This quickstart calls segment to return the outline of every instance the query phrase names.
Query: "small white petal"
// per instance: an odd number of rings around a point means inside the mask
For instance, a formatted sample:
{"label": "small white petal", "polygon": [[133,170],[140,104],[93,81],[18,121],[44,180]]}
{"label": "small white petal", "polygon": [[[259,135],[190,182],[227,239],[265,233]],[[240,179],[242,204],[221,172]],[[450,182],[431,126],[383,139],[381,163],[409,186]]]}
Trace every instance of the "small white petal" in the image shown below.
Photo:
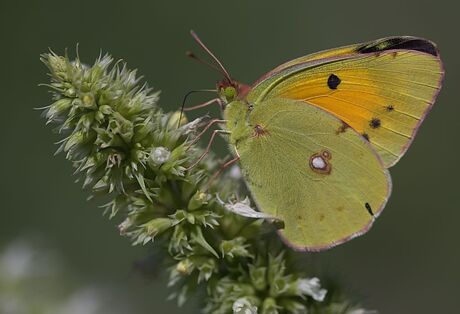
{"label": "small white petal", "polygon": [[308,278],[300,279],[298,282],[298,288],[300,292],[304,295],[306,295],[310,296],[315,300],[320,302],[324,300],[325,296],[326,296],[327,290],[321,288],[320,282],[318,278],[314,277],[315,278]]}
{"label": "small white petal", "polygon": [[232,309],[234,314],[257,314],[257,307],[252,305],[246,298],[238,298],[233,304]]}
{"label": "small white petal", "polygon": [[164,163],[169,160],[171,153],[167,148],[163,147],[156,147],[154,148],[153,148],[150,154],[150,158],[156,165],[160,165]]}

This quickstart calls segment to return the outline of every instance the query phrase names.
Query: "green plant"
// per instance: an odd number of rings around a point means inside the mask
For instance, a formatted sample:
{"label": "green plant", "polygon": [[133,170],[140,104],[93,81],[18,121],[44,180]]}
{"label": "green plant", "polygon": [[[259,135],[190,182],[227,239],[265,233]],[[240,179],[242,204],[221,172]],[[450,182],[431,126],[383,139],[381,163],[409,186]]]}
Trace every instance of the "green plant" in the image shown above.
{"label": "green plant", "polygon": [[206,117],[187,122],[178,112],[164,113],[157,105],[159,95],[140,83],[135,71],[129,71],[124,63],[118,62],[112,67],[113,59],[108,55],[98,58],[92,66],[85,65],[77,58],[72,61],[66,56],[48,53],[41,56],[50,71],[51,82],[47,85],[51,88],[54,102],[43,110],[47,122],[57,126],[56,130],[64,136],[59,149],[73,165],[85,188],[90,190],[92,196],[104,196],[111,199],[104,207],[108,217],[124,216],[119,228],[121,234],[130,238],[133,244],[154,245],[165,253],[169,267],[169,283],[174,297],[181,306],[190,294],[199,289],[206,292],[204,313],[217,313],[363,313],[367,312],[355,307],[337,291],[327,293],[320,285],[319,279],[306,277],[304,270],[292,267],[297,256],[281,243],[275,232],[277,222],[252,210],[237,168],[222,175],[208,187],[206,183],[219,166],[213,154],[190,170],[186,169],[194,163],[203,151],[199,145],[191,144]]}

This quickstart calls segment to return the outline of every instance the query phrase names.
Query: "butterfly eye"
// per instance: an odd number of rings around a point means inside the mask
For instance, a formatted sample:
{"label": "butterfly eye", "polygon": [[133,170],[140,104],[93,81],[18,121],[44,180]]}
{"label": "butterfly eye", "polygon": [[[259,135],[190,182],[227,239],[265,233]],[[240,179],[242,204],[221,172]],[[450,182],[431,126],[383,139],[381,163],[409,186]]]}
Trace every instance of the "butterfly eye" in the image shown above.
{"label": "butterfly eye", "polygon": [[228,86],[223,89],[223,95],[227,101],[233,101],[237,94],[235,87],[231,86]]}

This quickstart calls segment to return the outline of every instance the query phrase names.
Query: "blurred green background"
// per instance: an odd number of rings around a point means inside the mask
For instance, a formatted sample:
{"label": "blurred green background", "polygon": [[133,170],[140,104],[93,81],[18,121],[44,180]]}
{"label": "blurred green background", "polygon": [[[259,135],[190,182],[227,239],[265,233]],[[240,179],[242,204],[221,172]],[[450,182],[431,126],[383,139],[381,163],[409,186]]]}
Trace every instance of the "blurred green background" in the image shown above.
{"label": "blurred green background", "polygon": [[[77,42],[83,62],[92,63],[101,50],[126,60],[131,68],[138,68],[150,85],[162,91],[161,105],[170,110],[178,108],[184,94],[192,89],[213,87],[218,75],[184,57],[185,49],[198,50],[188,33],[193,27],[237,80],[249,83],[281,62],[311,52],[391,35],[412,35],[425,37],[438,43],[447,73],[441,94],[408,153],[391,171],[394,183],[394,192],[383,215],[367,235],[326,252],[312,255],[315,266],[340,278],[350,292],[359,296],[367,308],[377,309],[382,313],[459,313],[460,256],[459,239],[460,206],[459,189],[459,125],[460,108],[457,94],[460,81],[460,45],[457,37],[459,5],[454,1],[239,1],[0,1],[0,89],[1,93],[0,136],[1,147],[0,214],[0,247],[23,235],[41,235],[60,254],[82,283],[98,282],[114,286],[134,304],[131,313],[197,313],[195,302],[183,309],[177,309],[174,303],[164,301],[167,294],[164,280],[148,281],[133,271],[133,262],[149,255],[148,248],[131,247],[129,241],[119,236],[115,221],[108,221],[97,207],[99,203],[85,201],[87,195],[73,181],[71,165],[60,155],[53,157],[57,137],[33,108],[48,105],[51,100],[46,88],[36,85],[47,81],[46,69],[39,61],[39,55],[51,48],[61,54],[67,46],[72,55]],[[195,102],[206,99],[195,96]]]}

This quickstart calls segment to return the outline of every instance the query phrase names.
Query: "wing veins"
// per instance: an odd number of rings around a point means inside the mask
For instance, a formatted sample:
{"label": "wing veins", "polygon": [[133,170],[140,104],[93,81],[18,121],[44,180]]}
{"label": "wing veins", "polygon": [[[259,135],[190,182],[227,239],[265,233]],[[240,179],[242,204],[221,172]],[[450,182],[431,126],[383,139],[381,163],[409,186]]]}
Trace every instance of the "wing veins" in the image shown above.
{"label": "wing veins", "polygon": [[[344,157],[359,168],[364,170],[369,173],[369,169],[363,166],[352,159],[348,158],[348,156],[344,154],[337,150],[331,148],[331,147],[324,145],[320,144],[317,142],[313,140],[304,134],[296,132],[292,130],[285,128],[278,127],[276,128],[281,129],[292,133],[302,137],[305,136],[308,140],[316,145],[321,146],[335,153]],[[306,148],[312,151],[313,152],[316,150],[311,149],[303,143],[299,143],[295,141],[291,138],[282,136],[278,132],[277,136],[294,143],[305,147]],[[356,143],[354,143],[348,139],[344,138],[342,138],[354,146],[360,148]],[[290,145],[295,148],[296,147],[291,144]],[[331,135],[329,134],[324,134],[327,135]]]}

